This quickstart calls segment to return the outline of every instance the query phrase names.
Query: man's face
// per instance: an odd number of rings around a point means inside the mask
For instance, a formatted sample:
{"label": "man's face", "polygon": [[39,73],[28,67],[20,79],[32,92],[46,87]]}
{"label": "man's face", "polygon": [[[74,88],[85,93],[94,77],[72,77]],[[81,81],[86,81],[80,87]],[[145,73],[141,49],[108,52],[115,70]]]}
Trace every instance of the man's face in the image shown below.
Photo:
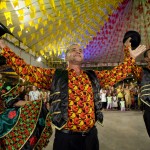
{"label": "man's face", "polygon": [[83,60],[83,52],[80,46],[78,45],[72,45],[70,48],[69,52],[67,54],[66,59],[69,63],[76,64],[81,64]]}

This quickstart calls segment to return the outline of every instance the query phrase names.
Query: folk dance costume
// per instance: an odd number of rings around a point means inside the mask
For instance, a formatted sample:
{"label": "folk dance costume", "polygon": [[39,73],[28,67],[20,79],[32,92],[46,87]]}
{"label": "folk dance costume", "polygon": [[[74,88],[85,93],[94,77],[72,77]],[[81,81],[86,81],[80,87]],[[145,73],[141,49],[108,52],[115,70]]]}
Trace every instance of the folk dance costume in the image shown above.
{"label": "folk dance costume", "polygon": [[141,90],[140,88],[141,92],[140,97],[141,100],[144,104],[144,112],[143,116],[147,131],[149,136],[150,136],[150,70],[146,68],[143,68],[143,73],[141,83]]}
{"label": "folk dance costume", "polygon": [[[103,115],[101,111],[101,104],[99,98],[100,84],[102,88],[109,85],[113,86],[117,82],[126,78],[126,76],[132,72],[132,67],[135,62],[131,57],[125,57],[125,62],[111,70],[97,71],[85,71],[81,70],[80,75],[77,75],[73,69],[59,70],[53,69],[46,69],[33,66],[26,64],[23,59],[18,56],[7,47],[5,47],[2,52],[3,56],[7,59],[7,64],[11,66],[15,72],[27,81],[31,83],[40,88],[49,89],[51,88],[50,105],[51,121],[54,125],[56,127],[56,131],[54,145],[54,150],[58,150],[62,149],[69,150],[71,144],[74,144],[74,148],[77,145],[83,146],[81,142],[83,140],[75,140],[79,143],[72,143],[70,138],[72,135],[79,138],[83,138],[87,141],[85,147],[91,149],[98,150],[99,148],[97,136],[97,130],[95,126],[96,121],[102,124],[103,122]],[[87,140],[90,136],[94,137],[94,142],[92,145],[91,139]],[[65,145],[63,149],[62,142],[64,142],[63,145]],[[125,50],[128,51],[127,47]],[[135,70],[136,73],[136,67]]]}
{"label": "folk dance costume", "polygon": [[0,115],[0,149],[3,150],[30,150],[35,149],[40,150],[44,147],[46,147],[49,141],[49,139],[52,133],[49,114],[47,110],[43,105],[41,100],[33,101],[28,103],[21,107],[14,106],[14,104],[20,100],[19,95],[19,82],[17,85],[13,86],[9,83],[0,83],[0,88],[1,104]]}

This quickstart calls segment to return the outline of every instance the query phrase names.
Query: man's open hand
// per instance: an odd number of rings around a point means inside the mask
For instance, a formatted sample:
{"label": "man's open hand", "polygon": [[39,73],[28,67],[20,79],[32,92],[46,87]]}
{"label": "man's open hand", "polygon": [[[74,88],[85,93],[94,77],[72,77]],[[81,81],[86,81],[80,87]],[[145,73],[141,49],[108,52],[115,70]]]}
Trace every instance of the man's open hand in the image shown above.
{"label": "man's open hand", "polygon": [[146,45],[140,45],[134,50],[129,49],[130,55],[131,57],[135,59],[146,51]]}
{"label": "man's open hand", "polygon": [[128,47],[130,54],[131,57],[135,59],[146,51],[146,46],[144,45],[140,45],[134,50],[132,50],[131,45],[131,41],[130,43],[131,38],[129,37],[124,44],[125,47]]}

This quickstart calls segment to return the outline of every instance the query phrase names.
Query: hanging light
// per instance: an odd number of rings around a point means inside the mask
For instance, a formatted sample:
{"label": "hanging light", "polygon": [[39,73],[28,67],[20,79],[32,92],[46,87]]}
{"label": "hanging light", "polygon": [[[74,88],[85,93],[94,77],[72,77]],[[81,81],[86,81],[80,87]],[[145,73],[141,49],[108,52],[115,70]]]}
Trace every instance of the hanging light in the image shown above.
{"label": "hanging light", "polygon": [[41,62],[42,58],[41,60],[41,57],[38,57],[37,60],[39,62]]}

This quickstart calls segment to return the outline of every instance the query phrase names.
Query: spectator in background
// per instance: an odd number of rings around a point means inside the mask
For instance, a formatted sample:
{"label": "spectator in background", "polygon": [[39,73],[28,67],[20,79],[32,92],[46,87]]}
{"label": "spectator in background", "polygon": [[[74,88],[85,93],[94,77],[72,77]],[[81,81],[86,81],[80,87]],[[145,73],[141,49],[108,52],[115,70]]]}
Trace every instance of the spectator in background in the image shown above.
{"label": "spectator in background", "polygon": [[124,89],[125,101],[127,111],[128,110],[130,110],[131,106],[131,93],[130,92],[131,88],[130,90],[129,85],[126,85]]}
{"label": "spectator in background", "polygon": [[137,86],[135,86],[134,89],[134,109],[136,109],[137,111],[138,107],[138,95],[139,91]]}
{"label": "spectator in background", "polygon": [[134,95],[134,88],[135,87],[131,88],[130,92],[131,96],[131,109],[134,109],[135,104]]}
{"label": "spectator in background", "polygon": [[123,97],[120,102],[121,111],[125,111],[125,102]]}
{"label": "spectator in background", "polygon": [[21,100],[27,101],[28,99],[28,98],[25,87],[23,84],[20,89],[19,96]]}
{"label": "spectator in background", "polygon": [[40,96],[44,103],[46,104],[48,95],[45,89],[41,89],[40,94]]}
{"label": "spectator in background", "polygon": [[107,97],[107,110],[110,109],[112,109],[112,97],[110,93],[109,93]]}
{"label": "spectator in background", "polygon": [[107,95],[108,94],[114,95],[112,94],[115,92],[115,88],[113,86],[109,86],[108,89]]}
{"label": "spectator in background", "polygon": [[115,108],[115,111],[118,107],[118,102],[117,98],[116,93],[113,93],[112,102],[112,106],[114,110]]}
{"label": "spectator in background", "polygon": [[102,104],[102,109],[106,109],[107,105],[107,101],[106,97],[107,91],[106,92],[105,88],[102,88],[100,91],[100,97]]}
{"label": "spectator in background", "polygon": [[27,86],[26,89],[27,100],[29,101],[29,92],[31,91],[30,86]]}
{"label": "spectator in background", "polygon": [[40,98],[40,92],[38,91],[36,86],[32,86],[32,91],[29,92],[29,100],[31,101],[35,100],[39,100]]}
{"label": "spectator in background", "polygon": [[117,89],[117,94],[118,106],[118,110],[120,110],[120,102],[123,97],[124,99],[124,94],[123,93],[124,89],[122,85],[120,84]]}

